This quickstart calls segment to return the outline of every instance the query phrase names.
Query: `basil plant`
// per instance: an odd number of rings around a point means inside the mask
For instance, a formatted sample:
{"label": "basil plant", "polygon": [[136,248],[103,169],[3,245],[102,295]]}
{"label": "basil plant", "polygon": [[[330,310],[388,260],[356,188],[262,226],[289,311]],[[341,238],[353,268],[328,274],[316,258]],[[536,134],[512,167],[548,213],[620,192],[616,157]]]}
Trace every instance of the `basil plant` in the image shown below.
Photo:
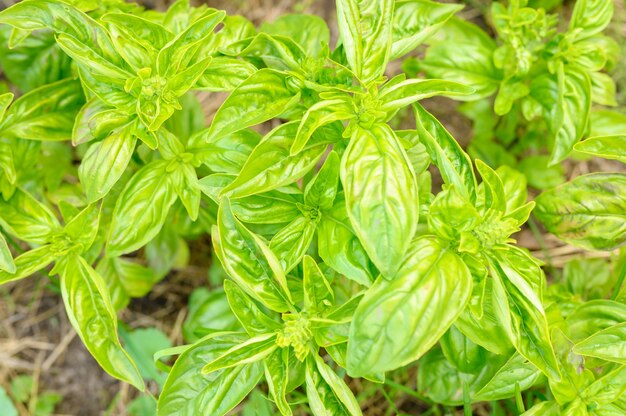
{"label": "basil plant", "polygon": [[[626,125],[616,114],[592,110],[592,104],[615,106],[615,84],[606,71],[616,66],[616,42],[602,33],[612,18],[613,4],[610,0],[577,0],[568,28],[558,31],[558,17],[523,0],[493,3],[487,18],[497,37],[456,15],[464,6],[427,0],[336,0],[337,42],[323,18],[290,13],[256,27],[244,17],[178,0],[162,13],[120,1],[25,0],[0,12],[0,64],[12,88],[0,95],[0,285],[45,271],[61,294],[70,322],[86,347],[106,373],[145,392],[145,375],[119,336],[118,312],[145,295],[174,269],[184,270],[202,237],[211,241],[209,286],[192,294],[183,332],[188,343],[158,352],[154,360],[168,372],[153,410],[159,415],[221,415],[243,409],[244,414],[362,415],[368,395],[402,389],[436,409],[463,406],[466,415],[482,402],[502,403],[526,415],[616,415],[626,413],[625,307],[626,241],[626,181],[624,173],[592,173],[565,183],[536,179],[576,152],[626,162]],[[555,272],[515,240],[533,212],[551,234],[587,250],[608,250],[607,259],[575,260]],[[436,96],[465,101],[458,109],[475,122],[474,139],[466,151],[422,101]],[[528,187],[546,190],[532,202]],[[206,124],[208,101],[218,108]],[[526,158],[537,162],[541,175],[536,175]]]}

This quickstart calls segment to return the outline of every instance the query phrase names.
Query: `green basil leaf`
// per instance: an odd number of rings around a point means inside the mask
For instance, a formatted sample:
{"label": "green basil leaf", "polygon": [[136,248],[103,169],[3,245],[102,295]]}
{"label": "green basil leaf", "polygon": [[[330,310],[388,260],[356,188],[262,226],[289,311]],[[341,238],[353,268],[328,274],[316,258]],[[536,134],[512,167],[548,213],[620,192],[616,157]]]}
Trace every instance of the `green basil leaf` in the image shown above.
{"label": "green basil leaf", "polygon": [[457,369],[461,372],[471,374],[476,373],[487,364],[487,350],[478,345],[473,342],[453,325],[448,330],[440,339],[440,343],[442,351],[447,360]]}
{"label": "green basil leaf", "polygon": [[218,370],[232,368],[244,364],[254,363],[262,360],[274,352],[278,347],[276,343],[276,334],[262,334],[245,341],[238,345],[232,347],[226,351],[221,355],[213,360],[208,362],[201,370],[203,374],[209,374]]}
{"label": "green basil leaf", "polygon": [[[298,192],[292,192],[290,188],[287,193],[280,190],[275,190],[234,200],[231,201],[231,207],[235,215],[244,223],[261,224],[282,224],[290,222],[303,214],[297,205],[302,203],[302,195]],[[232,182],[234,177],[230,175],[220,174],[213,174],[199,180],[199,186],[202,192],[211,198],[215,203],[219,203],[219,194],[223,188]]]}
{"label": "green basil leaf", "polygon": [[611,275],[610,265],[603,259],[595,258],[582,259],[573,259],[567,262],[563,268],[562,281],[569,290],[587,300],[592,299],[600,299],[606,296],[611,290],[615,282]]}
{"label": "green basil leaf", "polygon": [[506,213],[506,195],[504,191],[504,185],[498,174],[481,160],[476,160],[476,168],[483,181],[480,188],[483,192],[481,194],[484,205],[484,210],[486,211],[491,209],[502,213]]}
{"label": "green basil leaf", "polygon": [[289,372],[289,349],[283,348],[275,351],[264,360],[265,378],[268,384],[268,388],[270,392],[275,404],[282,415],[291,416],[293,413],[286,399],[287,383]]}
{"label": "green basil leaf", "polygon": [[607,110],[595,110],[591,112],[590,130],[589,135],[590,137],[622,135],[626,127],[626,115],[615,111]]}
{"label": "green basil leaf", "polygon": [[300,93],[292,91],[287,84],[288,78],[284,73],[270,69],[262,69],[250,76],[232,92],[216,113],[207,136],[214,140],[251,126],[258,124],[278,116],[295,105],[300,100]]}
{"label": "green basil leaf", "polygon": [[28,193],[21,189],[17,188],[10,199],[7,201],[0,197],[0,225],[9,233],[25,241],[36,244],[40,244],[47,243],[53,234],[60,230],[61,226],[54,214],[43,204]]}
{"label": "green basil leaf", "polygon": [[558,404],[564,405],[576,401],[585,387],[592,383],[595,377],[591,369],[586,367],[585,362],[583,357],[572,352],[573,343],[564,334],[560,329],[556,328],[552,331],[552,341],[556,354],[560,370],[562,376],[560,380],[548,379],[550,390]]}
{"label": "green basil leaf", "polygon": [[588,75],[582,70],[569,68],[567,71],[560,69],[557,77],[549,75],[540,76],[533,79],[530,88],[530,96],[542,105],[543,115],[547,122],[555,141],[550,158],[550,164],[554,165],[567,157],[576,143],[581,139],[586,130],[588,124],[591,105],[591,85]]}
{"label": "green basil leaf", "polygon": [[497,176],[501,179],[503,185],[506,205],[506,213],[511,213],[526,204],[528,195],[527,188],[527,181],[525,176],[521,173],[514,169],[504,165],[497,168],[496,171]]}
{"label": "green basil leaf", "polygon": [[108,13],[101,17],[100,21],[106,23],[111,40],[114,45],[116,50],[136,73],[147,64],[154,62],[159,51],[162,48],[170,41],[173,35],[160,25],[150,21],[142,17],[126,13],[117,13]]}
{"label": "green basil leaf", "polygon": [[535,214],[551,233],[571,244],[593,250],[610,250],[623,244],[626,240],[626,197],[626,175],[617,173],[598,173],[580,176],[565,184],[541,194],[536,200]]}
{"label": "green basil leaf", "polygon": [[344,96],[339,99],[329,100],[324,100],[314,104],[305,112],[300,123],[290,151],[291,155],[295,155],[305,148],[310,138],[317,129],[323,126],[342,120],[350,119],[355,117],[354,110],[351,102],[347,102]]}
{"label": "green basil leaf", "polygon": [[286,226],[277,232],[269,243],[269,247],[276,255],[283,270],[288,273],[300,262],[307,251],[313,239],[317,226],[318,219],[299,216]]}
{"label": "green basil leaf", "polygon": [[5,271],[13,275],[16,271],[16,266],[12,257],[11,253],[4,237],[1,233],[0,236],[0,272]]}
{"label": "green basil leaf", "polygon": [[622,364],[626,364],[626,323],[620,323],[602,330],[581,341],[574,346],[574,352],[582,355],[600,358],[609,361],[616,362]]}
{"label": "green basil leaf", "polygon": [[[36,88],[67,78],[71,76],[71,61],[67,55],[63,53],[56,43],[54,36],[51,31],[42,30],[34,32],[14,48],[0,48],[0,63],[7,78],[23,92],[28,92]],[[0,41],[3,45],[7,43],[10,31],[8,27],[4,27],[0,32]]]}
{"label": "green basil leaf", "polygon": [[327,265],[352,280],[366,286],[370,286],[374,280],[374,277],[377,273],[360,241],[351,226],[342,193],[341,196],[331,209],[324,212],[317,229],[319,255]]}
{"label": "green basil leaf", "polygon": [[80,256],[71,256],[65,260],[65,264],[61,274],[61,291],[70,322],[87,348],[105,371],[112,376],[131,384],[141,391],[145,388],[143,380],[135,364],[121,345],[117,333],[117,318],[105,283],[101,276]]}
{"label": "green basil leaf", "polygon": [[76,115],[83,102],[83,94],[78,82],[71,80],[63,80],[34,89],[16,100],[5,113],[5,117],[0,126],[4,136],[30,140],[51,141],[69,140],[72,136],[72,126]]}
{"label": "green basil leaf", "polygon": [[[513,349],[512,344],[506,331],[501,322],[500,317],[510,315],[507,297],[501,282],[499,280],[488,278],[484,278],[483,289],[479,286],[474,289],[479,291],[480,297],[472,298],[469,307],[461,313],[455,324],[458,329],[475,343],[494,353],[502,355],[509,355]],[[478,315],[476,309],[480,309],[483,314]]]}
{"label": "green basil leaf", "polygon": [[445,182],[449,184],[453,184],[461,194],[472,203],[476,203],[476,190],[477,186],[473,168],[469,156],[464,152],[456,141],[438,121],[419,104],[414,104],[414,109],[416,116],[417,130],[420,135],[420,141],[426,148],[432,160],[438,167]]}
{"label": "green basil leaf", "polygon": [[324,163],[314,178],[307,185],[304,192],[304,203],[310,207],[315,207],[321,210],[326,210],[332,207],[336,197],[339,179],[340,159],[335,151],[331,151],[326,158]]}
{"label": "green basil leaf", "polygon": [[6,111],[9,106],[12,102],[14,97],[14,94],[10,92],[5,92],[7,93],[0,94],[0,122],[2,122],[6,113]]}
{"label": "green basil leaf", "polygon": [[[466,306],[471,292],[471,274],[461,259],[454,253],[446,250],[442,242],[432,237],[423,237],[414,241],[399,268],[398,274],[391,280],[379,278],[367,292],[357,308],[351,325],[348,345],[347,368],[351,375],[369,374],[393,370],[416,360],[435,344]],[[436,320],[430,318],[437,316]]]}
{"label": "green basil leaf", "polygon": [[514,354],[493,376],[475,395],[474,400],[479,401],[487,401],[500,400],[515,396],[516,392],[516,385],[518,385],[520,391],[526,390],[536,384],[541,379],[541,372],[532,364],[519,354]]}
{"label": "green basil leaf", "polygon": [[78,170],[79,178],[81,183],[84,187],[88,202],[94,202],[102,198],[109,192],[125,171],[133,155],[137,139],[134,133],[134,127],[131,123],[115,131],[103,140],[90,146],[82,160]]}
{"label": "green basil leaf", "polygon": [[623,163],[626,163],[626,135],[616,135],[612,136],[592,137],[576,144],[573,148],[577,151],[608,159],[618,160]]}
{"label": "green basil leaf", "polygon": [[396,1],[394,7],[392,32],[391,61],[405,55],[416,48],[437,31],[456,13],[462,9],[463,5],[453,4],[443,4],[428,0],[411,0],[407,1]]}
{"label": "green basil leaf", "polygon": [[261,31],[273,36],[278,36],[289,37],[299,45],[300,45],[307,56],[315,58],[324,58],[328,52],[325,46],[329,45],[330,39],[330,32],[326,23],[322,18],[313,15],[295,14],[289,14],[282,16],[270,23],[264,23],[261,27]]}
{"label": "green basil leaf", "polygon": [[610,22],[613,15],[613,3],[609,0],[583,0],[576,3],[572,15],[569,26],[569,30],[575,34],[576,39],[584,39],[602,32]]}
{"label": "green basil leaf", "polygon": [[263,312],[248,295],[244,292],[232,281],[226,280],[224,283],[224,290],[227,296],[228,302],[233,313],[249,335],[253,336],[279,330],[282,326]]}
{"label": "green basil leaf", "polygon": [[617,106],[618,104],[616,100],[616,85],[614,80],[607,74],[600,72],[592,72],[589,73],[591,84],[591,98],[594,103],[600,104],[606,106]]}
{"label": "green basil leaf", "polygon": [[107,246],[107,254],[111,257],[134,251],[143,246],[156,236],[165,222],[169,210],[176,200],[176,195],[170,181],[167,169],[168,162],[163,160],[157,160],[145,166],[136,173],[127,184],[117,200],[113,214]]}
{"label": "green basil leaf", "polygon": [[305,256],[303,262],[303,280],[304,300],[305,310],[311,313],[320,312],[330,307],[334,302],[334,295],[331,287],[323,272],[321,271],[313,258],[309,256]]}
{"label": "green basil leaf", "polygon": [[156,64],[158,74],[166,78],[173,78],[179,76],[184,71],[197,64],[201,60],[207,60],[203,57],[196,56],[196,52],[206,40],[214,36],[214,29],[226,16],[225,12],[212,9],[208,9],[203,16],[185,26],[184,30],[168,43],[159,51]]}
{"label": "green basil leaf", "polygon": [[509,309],[508,316],[499,316],[503,324],[518,352],[530,361],[549,377],[555,379],[560,378],[555,354],[551,343],[546,315],[541,300],[541,286],[545,286],[543,272],[531,258],[520,249],[507,248],[495,251],[494,255],[493,278],[500,281],[506,292],[509,303]]}
{"label": "green basil leaf", "polygon": [[61,34],[57,36],[57,43],[65,53],[82,66],[96,80],[100,82],[107,82],[116,86],[118,90],[124,87],[126,80],[133,77],[132,73],[118,66],[99,54],[97,50],[92,49],[91,47],[70,35]]}
{"label": "green basil leaf", "polygon": [[80,144],[89,142],[96,139],[103,139],[111,133],[128,124],[132,119],[125,113],[111,107],[96,97],[89,100],[80,110],[76,116],[72,133],[72,144],[76,146]]}
{"label": "green basil leaf", "polygon": [[315,166],[325,152],[327,147],[326,143],[317,144],[295,155],[290,156],[290,150],[298,123],[292,122],[281,125],[268,133],[254,149],[235,180],[223,189],[221,194],[235,199],[272,190],[292,183],[303,176]]}
{"label": "green basil leaf", "polygon": [[213,333],[223,331],[241,331],[242,327],[235,315],[232,311],[226,294],[224,290],[216,289],[209,290],[205,287],[200,287],[193,290],[188,301],[188,305],[189,311],[183,323],[182,331],[185,341],[192,342],[196,342],[204,336]]}
{"label": "green basil leaf", "polygon": [[223,198],[218,214],[218,224],[212,235],[214,247],[223,267],[230,277],[250,296],[269,308],[278,312],[286,312],[289,308],[288,300],[289,296],[285,275],[276,257],[262,239],[250,231],[234,216],[228,198]]}
{"label": "green basil leaf", "polygon": [[600,405],[612,403],[622,397],[626,391],[626,366],[622,365],[598,379],[583,391],[582,397],[587,400]]}
{"label": "green basil leaf", "polygon": [[184,206],[192,221],[196,221],[198,218],[200,206],[201,191],[198,185],[198,180],[195,168],[190,163],[178,163],[178,161],[173,161],[177,165],[172,174],[173,187],[178,197]]}
{"label": "green basil leaf", "polygon": [[553,401],[547,401],[545,402],[539,402],[524,413],[523,412],[524,416],[560,416],[561,414],[559,405]]}
{"label": "green basil leaf", "polygon": [[568,336],[575,342],[579,342],[591,336],[595,333],[626,321],[626,305],[616,301],[602,299],[600,300],[594,300],[586,302],[577,307],[567,318],[568,330]]}
{"label": "green basil leaf", "polygon": [[301,47],[290,37],[278,36],[271,36],[266,33],[259,33],[255,36],[247,39],[243,39],[237,42],[221,48],[220,52],[234,57],[237,56],[245,57],[249,59],[261,59],[266,66],[274,70],[285,71],[294,71],[301,72],[300,68],[306,58],[305,54]]}
{"label": "green basil leaf", "polygon": [[207,91],[231,91],[235,89],[240,85],[257,70],[255,66],[245,61],[237,59],[225,57],[214,57],[202,75],[198,80],[195,88]]}
{"label": "green basil leaf", "polygon": [[62,34],[73,37],[76,41],[94,48],[106,60],[114,64],[121,64],[121,59],[114,49],[104,28],[93,19],[76,8],[65,3],[52,0],[36,0],[25,3],[17,3],[0,13],[0,23],[5,23],[27,32],[43,29],[50,29],[57,34]]}
{"label": "green basil leaf", "polygon": [[100,207],[96,204],[91,204],[86,207],[69,221],[64,228],[63,232],[68,236],[72,244],[78,245],[82,253],[86,252],[91,247],[97,236],[98,232],[100,217]]}
{"label": "green basil leaf", "polygon": [[501,71],[495,67],[492,57],[496,49],[495,43],[484,31],[474,24],[452,18],[441,32],[443,36],[442,39],[435,39],[427,50],[424,59],[420,61],[418,65],[429,77],[453,80],[476,89],[473,95],[462,97],[469,100],[482,98],[490,96],[496,92],[502,78]]}
{"label": "green basil leaf", "polygon": [[434,199],[430,205],[427,219],[429,228],[434,233],[444,239],[457,242],[461,240],[462,233],[466,231],[472,230],[481,222],[481,217],[474,206],[465,198],[461,195],[456,186],[450,186],[441,191]]}
{"label": "green basil leaf", "polygon": [[15,271],[11,272],[10,270],[0,270],[0,285],[6,283],[28,277],[47,266],[57,258],[57,256],[50,245],[46,245],[30,250],[22,254],[15,258],[14,263]]}
{"label": "green basil leaf", "polygon": [[358,416],[362,415],[359,405],[353,394],[345,383],[324,361],[321,357],[316,355],[307,361],[306,382],[307,395],[311,410],[315,416],[336,415],[345,415]]}
{"label": "green basil leaf", "polygon": [[252,363],[223,370],[216,374],[206,375],[202,374],[201,370],[204,365],[218,357],[232,347],[244,341],[244,337],[238,334],[224,334],[217,333],[209,336],[199,341],[184,351],[176,361],[169,374],[158,402],[158,416],[188,416],[204,414],[219,416],[224,415],[242,401],[257,384],[263,375],[263,368],[261,363]]}
{"label": "green basil leaf", "polygon": [[224,52],[225,49],[241,40],[250,38],[256,35],[256,30],[254,24],[244,17],[239,15],[227,15],[222,22],[224,26],[213,36],[207,39],[200,52],[204,52],[208,54],[216,55],[216,52]]}
{"label": "green basil leaf", "polygon": [[393,1],[389,0],[376,1],[372,0],[363,1],[349,0],[339,0],[337,4],[337,18],[340,35],[348,63],[358,77],[364,84],[368,84],[383,75],[391,54],[393,15]]}
{"label": "green basil leaf", "polygon": [[452,97],[468,95],[473,93],[475,89],[460,83],[451,81],[441,80],[409,79],[387,87],[383,86],[380,90],[380,94],[379,99],[383,101],[380,110],[390,113],[423,99],[439,95]]}
{"label": "green basil leaf", "polygon": [[259,134],[249,129],[244,129],[216,139],[211,137],[207,142],[201,142],[203,133],[201,132],[191,138],[188,151],[194,154],[194,158],[201,162],[213,171],[222,173],[239,174],[239,173],[255,147],[259,144],[261,137]]}
{"label": "green basil leaf", "polygon": [[[375,125],[370,129],[356,128],[351,138],[349,146],[342,158],[341,171],[341,179],[345,192],[346,208],[355,232],[370,257],[385,278],[391,279],[397,271],[416,230],[419,204],[415,177],[404,150],[392,130],[387,125]],[[369,178],[379,178],[385,185],[381,186]]]}
{"label": "green basil leaf", "polygon": [[558,115],[555,121],[551,126],[555,135],[555,145],[551,155],[551,163],[556,163],[562,161],[571,152],[573,145],[581,139],[586,130],[588,124],[591,105],[591,85],[589,77],[585,72],[569,70],[565,72],[564,86],[560,82],[558,107],[563,110],[562,121]]}

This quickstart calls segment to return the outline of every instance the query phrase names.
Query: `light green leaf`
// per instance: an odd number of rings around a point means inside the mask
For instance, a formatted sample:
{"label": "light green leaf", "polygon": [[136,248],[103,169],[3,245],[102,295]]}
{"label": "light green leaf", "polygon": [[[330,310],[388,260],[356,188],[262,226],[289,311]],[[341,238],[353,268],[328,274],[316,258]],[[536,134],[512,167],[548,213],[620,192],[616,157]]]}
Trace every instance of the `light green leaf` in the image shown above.
{"label": "light green leaf", "polygon": [[288,14],[280,17],[270,23],[264,23],[261,27],[261,31],[273,36],[278,36],[289,37],[302,47],[307,56],[315,58],[324,58],[324,54],[328,52],[326,48],[330,41],[330,33],[327,24],[321,17],[313,15],[295,14]]}
{"label": "light green leaf", "polygon": [[355,232],[370,257],[385,278],[391,279],[397,271],[415,233],[417,225],[419,204],[415,177],[405,152],[392,130],[387,125],[375,125],[370,129],[356,128],[351,138],[350,143],[342,159],[341,170],[341,179],[345,192],[346,208]]}
{"label": "light green leaf", "polygon": [[[44,85],[52,83],[71,76],[71,60],[58,46],[51,31],[42,30],[32,33],[18,45],[13,48],[0,48],[0,65],[9,81],[14,84],[23,92],[27,92]],[[7,43],[11,31],[9,27],[5,25],[4,30],[0,29],[0,41],[3,45]]]}
{"label": "light green leaf", "polygon": [[408,79],[385,88],[384,85],[380,90],[379,99],[383,101],[380,110],[391,113],[399,109],[426,98],[441,95],[451,97],[468,95],[473,93],[475,89],[460,83],[451,81],[431,79]]}
{"label": "light green leaf", "polygon": [[125,171],[130,161],[135,149],[137,138],[134,134],[134,128],[132,124],[128,124],[115,131],[100,142],[91,145],[82,160],[78,172],[80,181],[83,186],[89,202],[94,202],[100,199],[106,195],[119,179]]}
{"label": "light green leaf", "polygon": [[12,257],[11,253],[4,237],[0,232],[0,272],[5,271],[12,274],[16,272],[16,267]]}
{"label": "light green leaf", "polygon": [[67,79],[43,86],[33,90],[15,100],[6,112],[4,120],[0,125],[0,129],[5,137],[42,141],[54,141],[69,140],[72,136],[72,126],[76,115],[83,103],[83,94],[79,84],[76,80]]}
{"label": "light green leaf", "polygon": [[417,130],[420,137],[420,141],[426,148],[432,160],[438,167],[445,182],[456,186],[461,195],[474,204],[476,201],[476,191],[477,185],[472,165],[469,157],[462,149],[457,142],[443,126],[442,124],[429,113],[420,104],[414,104],[414,109],[416,116]]}
{"label": "light green leaf", "polygon": [[299,179],[312,169],[323,155],[327,147],[326,142],[316,144],[295,155],[290,156],[290,150],[298,124],[297,121],[281,125],[267,134],[251,153],[236,179],[222,190],[221,194],[235,199],[272,190],[292,183]]}
{"label": "light green leaf", "polygon": [[348,63],[358,77],[364,84],[368,84],[383,75],[391,54],[393,15],[393,0],[368,0],[364,1],[350,0],[338,0],[336,4],[337,10],[337,17],[340,35]]}
{"label": "light green leaf", "polygon": [[320,257],[332,268],[352,280],[366,286],[371,285],[377,273],[360,241],[352,228],[346,209],[342,193],[340,198],[330,210],[324,212],[317,229],[318,237],[318,249]]}
{"label": "light green leaf", "polygon": [[228,302],[233,313],[249,335],[254,336],[275,331],[280,329],[281,325],[270,317],[257,306],[253,300],[232,281],[226,280],[224,283],[224,290],[227,296]]}
{"label": "light green leaf", "polygon": [[65,260],[60,280],[61,284],[61,291],[70,322],[87,348],[105,371],[115,378],[128,382],[140,390],[144,390],[144,382],[135,364],[122,347],[118,338],[117,329],[117,318],[105,283],[101,276],[80,256],[71,256]]}
{"label": "light green leaf", "polygon": [[6,283],[28,277],[45,267],[56,259],[57,257],[50,245],[45,245],[40,247],[30,250],[18,256],[14,261],[15,271],[11,272],[7,270],[0,270],[0,285]]}
{"label": "light green leaf", "polygon": [[626,323],[620,323],[599,331],[578,343],[574,347],[574,351],[578,354],[595,357],[622,364],[626,364]]}
{"label": "light green leaf", "polygon": [[146,165],[135,174],[127,184],[117,200],[111,224],[107,247],[107,254],[111,257],[134,251],[143,246],[155,237],[165,222],[169,210],[176,200],[176,196],[167,171],[168,162],[163,160],[157,160]]}
{"label": "light green leaf", "polygon": [[362,414],[359,404],[354,395],[345,383],[324,361],[321,357],[315,355],[307,361],[306,383],[307,389],[307,394],[312,412],[316,416],[344,415],[359,416]]}
{"label": "light green leaf", "polygon": [[244,342],[246,338],[238,334],[230,334],[216,333],[202,339],[184,351],[176,361],[169,375],[158,401],[158,416],[192,416],[203,415],[220,416],[224,415],[242,401],[257,384],[263,375],[263,368],[261,363],[253,363],[226,369],[214,374],[208,375],[202,374],[201,369],[208,362],[212,361],[227,351],[232,347]]}
{"label": "light green leaf", "polygon": [[348,346],[347,367],[350,374],[356,376],[393,370],[416,360],[435,344],[466,306],[471,292],[471,275],[464,263],[458,256],[444,247],[443,243],[433,237],[423,237],[414,241],[399,268],[398,274],[391,280],[379,278],[365,294],[356,311],[351,325]]}
{"label": "light green leaf", "polygon": [[310,313],[315,312],[320,312],[326,309],[332,305],[334,300],[334,296],[333,291],[325,275],[320,269],[313,258],[309,256],[305,256],[303,262],[303,285],[305,310]]}
{"label": "light green leaf", "polygon": [[506,398],[513,397],[516,393],[516,383],[521,391],[525,390],[531,387],[540,380],[541,372],[532,364],[519,354],[514,354],[493,376],[475,395],[474,400],[479,401],[486,401],[501,400]]}
{"label": "light green leaf", "polygon": [[275,351],[264,360],[265,378],[268,384],[268,388],[275,403],[281,414],[287,416],[291,416],[293,413],[285,397],[287,389],[287,381],[289,374],[289,349],[282,348]]}
{"label": "light green leaf", "polygon": [[602,32],[610,22],[613,15],[613,2],[610,0],[581,0],[576,2],[569,25],[569,31],[573,32],[577,39],[585,39],[589,37]]}
{"label": "light green leaf", "polygon": [[232,347],[226,351],[221,355],[213,360],[208,362],[201,370],[203,374],[209,374],[223,369],[227,369],[245,364],[255,363],[264,359],[274,352],[278,347],[276,343],[276,334],[262,334],[245,341],[238,345]]}
{"label": "light green leaf", "polygon": [[262,239],[250,231],[235,217],[231,209],[229,199],[223,198],[218,214],[218,224],[212,235],[214,247],[223,267],[228,274],[246,293],[269,308],[278,312],[286,312],[289,308],[288,302],[289,296],[285,274],[276,257]]}
{"label": "light green leaf", "polygon": [[500,281],[506,292],[509,304],[508,316],[503,316],[507,311],[501,311],[498,317],[519,353],[530,361],[549,377],[555,379],[559,379],[559,371],[548,328],[548,323],[541,299],[541,288],[545,283],[545,277],[539,266],[521,249],[511,247],[494,251],[492,270],[492,277]]}
{"label": "light green leaf", "polygon": [[580,176],[565,184],[541,194],[536,200],[535,214],[548,230],[559,238],[571,244],[593,250],[610,250],[623,244],[626,240],[626,175],[618,173],[597,173]]}
{"label": "light green leaf", "polygon": [[592,137],[576,144],[573,148],[577,151],[608,159],[618,160],[623,163],[626,163],[626,135],[615,135],[613,136],[608,136]]}
{"label": "light green leaf", "polygon": [[392,32],[391,60],[396,59],[412,51],[442,27],[454,14],[462,9],[463,5],[453,4],[443,4],[428,0],[408,0],[404,1],[396,1],[394,10]]}
{"label": "light green leaf", "polygon": [[232,92],[216,113],[207,136],[214,140],[251,126],[258,124],[278,116],[295,105],[300,100],[300,93],[291,89],[287,84],[288,78],[286,74],[272,69],[262,69],[250,76]]}
{"label": "light green leaf", "polygon": [[198,80],[195,88],[207,91],[231,91],[235,89],[240,85],[257,70],[255,66],[245,61],[239,59],[224,57],[214,57],[202,75]]}
{"label": "light green leaf", "polygon": [[326,210],[332,207],[336,197],[339,180],[340,163],[340,159],[335,151],[331,151],[326,158],[324,163],[314,178],[306,186],[304,194],[304,203],[309,207],[314,207],[321,210]]}
{"label": "light green leaf", "polygon": [[10,199],[7,201],[0,197],[0,225],[9,233],[21,239],[31,243],[40,244],[48,242],[51,237],[55,232],[59,231],[61,227],[55,215],[43,204],[37,200],[24,190],[17,188]]}

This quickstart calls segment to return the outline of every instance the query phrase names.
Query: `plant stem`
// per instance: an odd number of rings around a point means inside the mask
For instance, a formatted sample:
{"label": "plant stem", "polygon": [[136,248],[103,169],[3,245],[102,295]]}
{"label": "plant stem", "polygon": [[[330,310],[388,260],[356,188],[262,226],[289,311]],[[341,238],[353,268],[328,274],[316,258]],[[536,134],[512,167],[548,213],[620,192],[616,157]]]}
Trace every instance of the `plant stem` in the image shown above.
{"label": "plant stem", "polygon": [[521,391],[519,384],[519,383],[516,382],[515,387],[515,400],[518,413],[521,414],[525,412],[525,408]]}

